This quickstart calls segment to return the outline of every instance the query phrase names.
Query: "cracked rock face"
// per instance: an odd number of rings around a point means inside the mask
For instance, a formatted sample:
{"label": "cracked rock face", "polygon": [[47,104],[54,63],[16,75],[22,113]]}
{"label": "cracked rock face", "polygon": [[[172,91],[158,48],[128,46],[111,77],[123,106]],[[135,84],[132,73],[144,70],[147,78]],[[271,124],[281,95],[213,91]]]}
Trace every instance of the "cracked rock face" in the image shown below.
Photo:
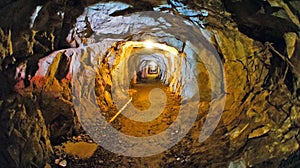
{"label": "cracked rock face", "polygon": [[[97,66],[97,62],[102,60],[107,61],[99,70],[94,85],[98,85],[96,91],[98,106],[105,111],[113,107],[112,93],[110,91],[115,74],[120,84],[125,77],[117,73],[113,74],[111,66],[122,64],[122,51],[131,56],[128,60],[138,65],[146,59],[157,62],[163,71],[161,78],[176,94],[187,98],[193,93],[182,83],[188,79],[189,69],[198,71],[201,81],[197,87],[199,87],[202,110],[198,115],[195,126],[198,130],[192,130],[182,141],[162,155],[160,166],[231,167],[238,166],[261,167],[266,165],[270,167],[285,167],[299,164],[296,158],[299,154],[300,100],[300,71],[299,5],[297,1],[261,1],[243,0],[207,1],[203,2],[179,0],[160,1],[151,0],[143,2],[130,1],[117,3],[86,1],[80,3],[73,1],[34,2],[14,1],[1,1],[0,20],[0,78],[3,83],[0,86],[0,115],[2,132],[0,134],[0,164],[12,167],[41,167],[48,163],[53,154],[52,145],[61,143],[65,139],[79,133],[81,127],[75,112],[72,91],[72,78],[83,66],[86,70],[83,75],[87,76],[92,74],[86,66]],[[204,124],[211,99],[215,97],[210,88],[215,79],[207,73],[208,66],[197,61],[197,56],[190,50],[195,36],[177,38],[172,36],[172,32],[181,32],[180,23],[170,24],[170,20],[153,16],[148,17],[135,13],[150,10],[167,13],[185,19],[186,26],[190,25],[202,34],[203,39],[216,49],[224,71],[226,87],[216,91],[220,93],[226,90],[226,101],[225,108],[217,128],[209,138],[202,143],[197,143],[192,138],[198,136],[199,129]],[[187,55],[191,62],[185,62],[187,66],[179,65],[183,70],[177,73],[172,71],[171,63],[181,58],[170,59],[165,56],[167,52],[161,51],[152,56],[144,49],[135,49],[129,42],[143,40],[150,37]],[[20,14],[14,15],[13,9],[23,6]],[[82,80],[79,86],[90,87],[88,81]],[[38,8],[37,17],[31,17]],[[148,34],[142,32],[149,32],[149,27],[153,29]],[[78,96],[83,92],[77,91]],[[127,44],[127,48],[121,48]]]}

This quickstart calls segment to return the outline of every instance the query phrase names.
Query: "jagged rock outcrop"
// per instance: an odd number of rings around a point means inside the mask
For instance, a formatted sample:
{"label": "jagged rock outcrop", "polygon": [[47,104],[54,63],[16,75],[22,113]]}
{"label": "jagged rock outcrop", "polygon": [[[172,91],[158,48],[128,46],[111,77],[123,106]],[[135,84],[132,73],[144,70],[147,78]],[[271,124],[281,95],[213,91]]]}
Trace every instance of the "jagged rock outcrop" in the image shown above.
{"label": "jagged rock outcrop", "polygon": [[[300,52],[299,25],[296,24],[299,17],[299,3],[295,1],[280,1],[279,5],[272,1],[232,0],[199,2],[195,0],[191,1],[179,0],[168,0],[165,5],[158,1],[150,1],[146,3],[131,1],[119,8],[105,8],[99,9],[91,8],[82,15],[85,6],[95,3],[94,1],[86,1],[79,3],[74,1],[36,2],[31,1],[27,2],[21,0],[15,2],[5,1],[1,2],[0,21],[1,28],[0,35],[0,78],[1,82],[0,104],[1,134],[0,163],[12,167],[43,167],[53,153],[51,145],[58,143],[63,139],[79,132],[80,126],[73,107],[72,98],[72,78],[73,68],[82,63],[74,58],[80,58],[93,60],[97,54],[105,55],[104,51],[109,51],[117,53],[118,45],[113,46],[114,42],[107,42],[105,47],[96,45],[94,40],[116,37],[122,37],[120,45],[135,37],[130,35],[130,28],[126,27],[123,15],[139,11],[152,10],[160,11],[180,16],[186,19],[201,31],[207,40],[217,49],[225,69],[226,89],[226,106],[219,125],[211,137],[202,144],[193,143],[189,138],[198,135],[199,130],[192,130],[188,137],[178,144],[179,147],[169,150],[163,157],[164,161],[161,166],[167,164],[174,167],[189,166],[222,167],[234,164],[261,167],[265,165],[275,167],[286,166],[290,163],[296,165],[300,163],[295,158],[299,152],[300,102],[300,74],[299,70]],[[98,99],[100,107],[107,110],[113,104],[109,90],[111,86],[111,75],[108,67],[103,67],[98,76],[96,94],[100,93]],[[208,109],[209,102],[199,103],[203,109],[197,120],[196,128],[203,126]],[[210,94],[210,90],[205,88],[209,85],[209,78],[203,65],[201,70],[204,81],[199,86],[206,95]],[[30,18],[37,5],[43,5],[36,19],[30,30]],[[167,36],[157,35],[158,39],[180,49],[181,41],[175,46],[173,42],[167,41]],[[185,157],[185,161],[179,162],[168,158],[174,158],[178,156]],[[14,15],[14,8],[24,6],[18,15]],[[90,87],[88,82],[83,80],[82,86]],[[159,26],[168,25],[163,20]],[[71,47],[60,51],[52,53],[53,51]],[[140,24],[144,24],[145,20],[139,20]],[[181,87],[177,82],[174,86]],[[204,96],[204,101],[210,96]],[[116,31],[123,27],[123,31]]]}
{"label": "jagged rock outcrop", "polygon": [[4,101],[1,106],[1,131],[0,135],[1,141],[1,152],[0,163],[7,167],[42,167],[50,158],[53,153],[51,144],[49,140],[49,133],[44,120],[44,117],[40,109],[39,103],[35,94],[30,93],[23,95],[11,96]]}

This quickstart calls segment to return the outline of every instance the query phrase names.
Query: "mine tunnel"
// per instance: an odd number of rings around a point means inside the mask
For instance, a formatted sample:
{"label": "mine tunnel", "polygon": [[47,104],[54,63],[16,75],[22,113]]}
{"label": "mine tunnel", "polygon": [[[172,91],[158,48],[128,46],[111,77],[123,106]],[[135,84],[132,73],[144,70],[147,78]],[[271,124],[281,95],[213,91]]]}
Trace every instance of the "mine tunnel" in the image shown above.
{"label": "mine tunnel", "polygon": [[104,0],[58,0],[52,1],[42,0],[2,0],[0,4],[0,140],[0,167],[40,167],[45,168],[68,167],[72,168],[129,167],[223,167],[231,168],[262,167],[300,167],[300,44],[300,2],[291,0],[210,0],[206,1],[194,0]]}

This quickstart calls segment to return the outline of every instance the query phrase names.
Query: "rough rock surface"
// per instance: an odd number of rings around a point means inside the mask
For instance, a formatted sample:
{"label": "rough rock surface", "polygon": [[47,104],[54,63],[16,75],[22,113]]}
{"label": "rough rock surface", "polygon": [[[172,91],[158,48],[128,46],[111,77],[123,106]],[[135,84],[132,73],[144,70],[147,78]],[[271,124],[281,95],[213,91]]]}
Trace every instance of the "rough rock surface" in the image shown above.
{"label": "rough rock surface", "polygon": [[1,141],[1,152],[0,163],[9,167],[39,167],[44,165],[50,158],[53,153],[49,138],[49,133],[46,127],[45,121],[35,94],[30,93],[27,95],[20,96],[22,95],[13,96],[7,99],[3,103],[1,107],[1,130],[3,130],[0,135]]}
{"label": "rough rock surface", "polygon": [[[195,144],[187,137],[175,147],[165,154],[161,166],[167,164],[174,167],[191,166],[223,167],[233,165],[244,165],[258,167],[295,167],[299,166],[300,88],[300,49],[299,26],[296,21],[300,16],[298,1],[270,1],[235,0],[215,1],[202,1],[168,0],[167,2],[151,0],[143,2],[129,1],[127,7],[111,11],[103,8],[100,12],[108,12],[106,16],[112,19],[111,23],[104,22],[108,19],[97,20],[97,11],[90,9],[95,15],[86,19],[82,14],[85,7],[96,2],[87,0],[80,3],[76,1],[26,1],[22,0],[14,1],[6,0],[0,2],[0,81],[0,116],[1,122],[0,145],[0,164],[9,167],[41,167],[48,163],[53,152],[51,145],[58,144],[68,137],[79,133],[80,125],[73,108],[71,90],[71,68],[72,52],[76,52],[80,55],[90,51],[101,52],[100,48],[93,44],[96,24],[122,26],[118,21],[123,15],[146,10],[156,10],[180,16],[192,22],[201,30],[207,40],[211,42],[219,52],[225,68],[226,86],[226,106],[219,125],[213,135],[203,144]],[[99,103],[104,108],[109,108],[110,101],[110,93],[106,92]],[[30,28],[30,18],[38,5],[42,6],[31,30]],[[205,117],[204,113],[197,120],[199,125],[203,124]],[[184,161],[175,160],[181,156],[187,156]],[[114,35],[102,33],[103,39]],[[192,130],[190,136],[196,135],[199,130]],[[52,53],[57,50],[70,47],[70,49]],[[86,44],[85,48],[71,48]],[[95,156],[99,156],[103,150],[99,149]],[[191,151],[188,156],[182,148]],[[101,29],[102,32],[114,30],[113,29]],[[102,71],[102,77],[110,71]],[[100,82],[102,89],[107,86]],[[107,48],[112,47],[109,42]],[[73,30],[73,35],[68,33]],[[15,12],[19,8],[23,10]]]}

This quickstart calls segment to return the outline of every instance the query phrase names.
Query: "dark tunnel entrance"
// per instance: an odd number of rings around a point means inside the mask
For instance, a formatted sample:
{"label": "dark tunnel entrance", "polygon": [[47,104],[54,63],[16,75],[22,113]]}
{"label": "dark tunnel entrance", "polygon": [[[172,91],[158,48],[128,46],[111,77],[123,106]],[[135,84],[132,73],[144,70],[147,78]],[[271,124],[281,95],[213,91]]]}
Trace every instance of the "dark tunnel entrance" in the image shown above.
{"label": "dark tunnel entrance", "polygon": [[133,84],[142,83],[159,82],[161,77],[161,75],[160,68],[156,62],[152,61],[147,61],[143,60],[140,64],[138,69],[136,70],[138,71],[134,71],[135,74],[132,81]]}

